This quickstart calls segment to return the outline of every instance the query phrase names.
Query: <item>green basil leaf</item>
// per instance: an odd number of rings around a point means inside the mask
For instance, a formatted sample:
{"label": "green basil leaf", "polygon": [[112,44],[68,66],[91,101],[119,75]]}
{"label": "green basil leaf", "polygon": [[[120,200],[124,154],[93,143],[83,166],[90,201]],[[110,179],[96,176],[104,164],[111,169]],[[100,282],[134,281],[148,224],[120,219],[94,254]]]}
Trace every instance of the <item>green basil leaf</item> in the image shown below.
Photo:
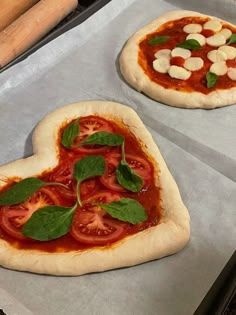
{"label": "green basil leaf", "polygon": [[197,40],[193,39],[189,39],[187,40],[186,40],[176,45],[176,47],[177,47],[193,50],[197,50],[201,48],[201,46]]}
{"label": "green basil leaf", "polygon": [[12,205],[20,203],[26,200],[35,192],[44,185],[48,184],[44,182],[37,178],[26,178],[16,184],[6,191],[0,195],[0,205]]}
{"label": "green basil leaf", "polygon": [[101,131],[102,132],[98,132],[94,133],[86,138],[85,141],[82,142],[81,145],[90,144],[104,145],[113,146],[117,146],[122,144],[124,140],[124,137],[118,134]]}
{"label": "green basil leaf", "polygon": [[62,139],[61,142],[63,146],[67,148],[71,148],[72,145],[75,139],[79,134],[80,130],[78,122],[79,118],[78,117],[75,121],[68,126],[67,127],[64,131],[62,135]]}
{"label": "green basil leaf", "polygon": [[105,171],[105,167],[106,165],[104,157],[97,155],[92,155],[83,158],[75,163],[74,168],[74,176],[76,180],[80,183],[84,180],[91,177],[103,175]]}
{"label": "green basil leaf", "polygon": [[228,42],[226,43],[229,45],[235,43],[236,43],[236,34],[232,34],[231,37],[230,37]]}
{"label": "green basil leaf", "polygon": [[129,198],[121,198],[120,200],[106,204],[95,203],[99,206],[105,210],[114,218],[118,219],[122,221],[128,222],[132,224],[138,224],[143,222],[147,219],[147,215],[144,207],[137,201],[133,199]]}
{"label": "green basil leaf", "polygon": [[163,43],[167,42],[170,37],[168,36],[154,36],[154,37],[148,40],[148,44],[151,45],[163,44]]}
{"label": "green basil leaf", "polygon": [[121,160],[121,161],[117,167],[116,172],[116,176],[117,180],[121,186],[125,188],[130,191],[135,192],[139,192],[141,189],[143,185],[143,181],[141,177],[137,174],[134,171],[128,164],[125,160]]}
{"label": "green basil leaf", "polygon": [[34,212],[33,214],[23,227],[22,230],[23,235],[30,238],[41,241],[47,241],[55,239],[60,237],[64,235],[69,231],[73,218],[74,208],[69,208],[58,206],[47,206]]}
{"label": "green basil leaf", "polygon": [[207,84],[207,88],[212,88],[216,85],[218,78],[218,77],[215,73],[209,72],[207,72],[206,76]]}

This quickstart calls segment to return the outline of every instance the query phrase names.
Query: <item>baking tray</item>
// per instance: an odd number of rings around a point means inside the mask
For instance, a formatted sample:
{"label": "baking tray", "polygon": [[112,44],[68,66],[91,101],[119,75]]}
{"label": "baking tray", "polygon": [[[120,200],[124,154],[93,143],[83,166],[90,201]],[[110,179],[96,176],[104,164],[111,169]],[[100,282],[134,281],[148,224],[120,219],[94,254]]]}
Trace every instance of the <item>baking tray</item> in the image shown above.
{"label": "baking tray", "polygon": [[216,280],[203,300],[193,315],[236,315],[236,250]]}
{"label": "baking tray", "polygon": [[49,42],[65,32],[82,23],[83,22],[109,2],[112,0],[79,0],[79,3],[75,10],[66,17],[44,37],[29,49],[9,63],[5,66],[0,69],[0,73],[4,71],[10,67],[23,60],[40,48]]}

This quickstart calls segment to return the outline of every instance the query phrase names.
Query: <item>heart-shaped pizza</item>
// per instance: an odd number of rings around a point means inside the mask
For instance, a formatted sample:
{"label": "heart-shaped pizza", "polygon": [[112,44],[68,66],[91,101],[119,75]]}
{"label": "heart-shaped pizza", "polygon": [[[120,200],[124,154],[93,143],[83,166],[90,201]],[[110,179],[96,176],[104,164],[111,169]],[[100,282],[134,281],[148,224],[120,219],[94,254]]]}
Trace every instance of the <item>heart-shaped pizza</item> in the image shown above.
{"label": "heart-shaped pizza", "polygon": [[120,68],[123,75],[129,84],[139,91],[144,93],[154,99],[163,103],[177,107],[192,108],[211,108],[220,107],[236,103],[236,27],[229,23],[218,18],[191,11],[179,10],[181,11],[171,11],[161,16],[137,32],[129,39],[121,53],[120,60]]}
{"label": "heart-shaped pizza", "polygon": [[78,275],[138,264],[172,254],[183,248],[189,239],[189,214],[181,199],[179,191],[151,135],[147,130],[134,110],[118,103],[97,101],[88,101],[65,106],[56,110],[44,118],[35,129],[33,136],[34,155],[0,167],[0,265],[8,268],[39,273],[59,275]]}

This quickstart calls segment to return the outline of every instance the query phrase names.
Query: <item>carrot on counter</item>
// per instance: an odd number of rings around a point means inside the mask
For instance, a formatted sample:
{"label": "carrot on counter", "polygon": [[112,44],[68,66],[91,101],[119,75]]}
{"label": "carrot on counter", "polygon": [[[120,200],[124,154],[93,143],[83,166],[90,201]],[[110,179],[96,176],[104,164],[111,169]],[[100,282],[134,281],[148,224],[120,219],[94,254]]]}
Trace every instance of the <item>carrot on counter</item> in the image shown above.
{"label": "carrot on counter", "polygon": [[9,25],[39,1],[40,0],[1,0],[0,3],[0,31],[1,31]]}
{"label": "carrot on counter", "polygon": [[66,16],[78,5],[78,0],[41,0],[22,15],[1,32],[0,33],[0,67],[4,66],[14,59],[29,48],[46,34]]}

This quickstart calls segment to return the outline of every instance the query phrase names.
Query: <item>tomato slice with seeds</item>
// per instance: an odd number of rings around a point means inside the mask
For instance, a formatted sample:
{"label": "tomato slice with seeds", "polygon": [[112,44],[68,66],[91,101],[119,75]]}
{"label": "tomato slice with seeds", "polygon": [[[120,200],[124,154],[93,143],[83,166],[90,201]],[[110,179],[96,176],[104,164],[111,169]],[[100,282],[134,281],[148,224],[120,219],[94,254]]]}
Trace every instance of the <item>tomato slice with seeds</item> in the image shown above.
{"label": "tomato slice with seeds", "polygon": [[[68,187],[68,189],[60,186],[55,186],[55,188],[60,194],[64,198],[73,202],[75,202],[77,198],[76,193],[76,189],[77,183],[73,176],[74,168],[74,164],[83,157],[77,158],[65,160],[59,163],[59,165],[53,172],[49,177],[49,181],[62,183]],[[80,185],[80,196],[82,200],[86,199],[90,196],[94,194],[101,186],[100,181],[96,178],[90,178],[83,181]]]}
{"label": "tomato slice with seeds", "polygon": [[[95,178],[91,178],[84,180],[80,185],[80,196],[81,200],[87,199],[88,197],[93,195],[96,191],[98,191],[101,186],[99,179]],[[70,184],[67,185],[68,189],[60,186],[55,186],[56,190],[59,192],[62,197],[72,202],[72,206],[74,204],[77,198],[76,190],[77,188],[77,183],[75,179],[73,179]]]}
{"label": "tomato slice with seeds", "polygon": [[128,228],[129,224],[115,219],[108,215],[105,210],[98,206],[91,203],[95,202],[104,203],[108,203],[113,201],[117,201],[122,197],[118,194],[113,192],[107,191],[102,191],[85,201],[83,207],[78,207],[74,215],[72,225],[70,232],[73,238],[79,242],[84,244],[93,245],[107,245],[120,239],[126,232]]}
{"label": "tomato slice with seeds", "polygon": [[77,146],[82,142],[89,136],[96,132],[104,131],[112,133],[114,129],[111,123],[102,118],[95,116],[86,116],[88,117],[84,117],[80,118],[78,122],[80,127],[80,131],[79,136],[76,137],[72,146],[72,149],[74,152],[88,154],[104,154],[111,151],[113,147],[98,145],[89,145]]}
{"label": "tomato slice with seeds", "polygon": [[[123,192],[127,192],[127,190],[121,186],[118,182],[116,178],[116,169],[121,159],[121,155],[119,154],[110,154],[105,157],[106,161],[106,167],[104,175],[100,177],[101,183],[107,188],[113,190],[111,191]],[[143,158],[136,155],[128,154],[126,154],[126,160],[129,165],[143,180],[143,188],[148,185],[151,179],[152,175],[152,168],[149,162]]]}
{"label": "tomato slice with seeds", "polygon": [[10,206],[2,206],[0,209],[0,227],[9,235],[19,240],[31,240],[24,236],[21,231],[22,227],[27,222],[34,212],[43,207],[51,205],[59,205],[61,200],[59,196],[53,188],[46,187],[42,187],[29,198],[25,201],[19,204]]}

